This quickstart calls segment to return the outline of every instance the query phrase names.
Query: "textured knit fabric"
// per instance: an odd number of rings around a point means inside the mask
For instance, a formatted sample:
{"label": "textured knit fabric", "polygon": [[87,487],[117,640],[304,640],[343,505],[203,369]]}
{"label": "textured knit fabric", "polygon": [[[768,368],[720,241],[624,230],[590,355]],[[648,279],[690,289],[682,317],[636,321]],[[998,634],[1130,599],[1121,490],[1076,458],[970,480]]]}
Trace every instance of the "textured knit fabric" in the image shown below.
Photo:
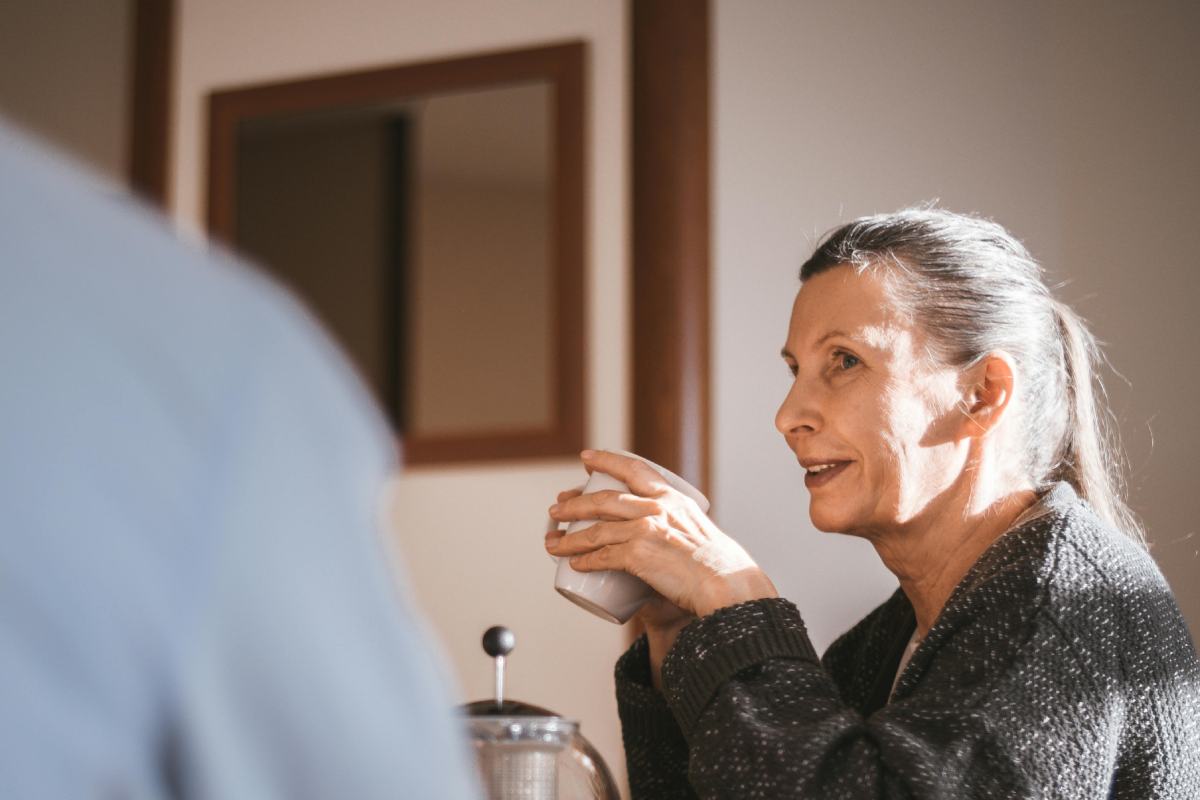
{"label": "textured knit fabric", "polygon": [[684,628],[663,664],[663,694],[651,688],[646,639],[640,639],[617,663],[617,694],[634,798],[1093,798],[1194,800],[1200,797],[1200,667],[1190,635],[1167,585],[1149,555],[1125,537],[1105,526],[1067,484],[1057,484],[1045,498],[1051,512],[1009,531],[990,547],[960,583],[902,674],[891,703],[886,702],[901,654],[915,624],[911,605],[899,590],[817,658],[797,609],[785,599],[758,600],[720,610]]}

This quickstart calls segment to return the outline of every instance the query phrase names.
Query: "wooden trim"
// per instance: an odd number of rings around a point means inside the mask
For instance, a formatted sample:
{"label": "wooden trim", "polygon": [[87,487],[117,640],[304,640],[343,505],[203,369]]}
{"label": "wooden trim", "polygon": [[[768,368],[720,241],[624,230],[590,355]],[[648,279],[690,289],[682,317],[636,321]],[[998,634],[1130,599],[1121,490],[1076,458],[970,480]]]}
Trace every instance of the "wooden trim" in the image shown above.
{"label": "wooden trim", "polygon": [[169,185],[168,177],[169,159],[170,114],[175,12],[175,0],[135,0],[133,7],[130,108],[129,127],[128,175],[131,188],[149,202],[163,209],[167,208]]}
{"label": "wooden trim", "polygon": [[633,355],[634,365],[633,446],[636,452],[674,471],[706,492],[711,492],[710,453],[709,280],[710,259],[709,10],[708,0],[632,0],[633,295]]}
{"label": "wooden trim", "polygon": [[207,217],[210,234],[221,241],[237,245],[235,193],[237,127],[242,121],[268,115],[367,105],[414,96],[532,80],[549,80],[553,86],[551,123],[555,145],[550,249],[555,301],[553,329],[546,333],[555,340],[554,421],[549,429],[495,432],[439,437],[403,434],[404,460],[409,464],[474,461],[575,455],[583,447],[586,415],[586,353],[583,340],[585,325],[583,292],[585,272],[586,45],[580,41],[541,47],[322,76],[213,92],[209,100]]}
{"label": "wooden trim", "polygon": [[583,445],[569,438],[569,431],[548,431],[536,429],[502,434],[489,434],[485,432],[469,436],[425,437],[403,437],[404,460],[406,464],[452,463],[517,458],[553,457],[577,454]]}
{"label": "wooden trim", "polygon": [[557,343],[555,452],[575,456],[584,447],[586,392],[588,381],[585,343],[587,314],[584,292],[588,230],[586,223],[586,184],[585,173],[589,140],[585,75],[584,44],[578,44],[574,57],[562,59],[555,84],[553,118],[555,149],[555,193],[550,204],[554,215],[552,228],[555,232],[551,262],[560,266],[554,271],[556,308],[554,336]]}

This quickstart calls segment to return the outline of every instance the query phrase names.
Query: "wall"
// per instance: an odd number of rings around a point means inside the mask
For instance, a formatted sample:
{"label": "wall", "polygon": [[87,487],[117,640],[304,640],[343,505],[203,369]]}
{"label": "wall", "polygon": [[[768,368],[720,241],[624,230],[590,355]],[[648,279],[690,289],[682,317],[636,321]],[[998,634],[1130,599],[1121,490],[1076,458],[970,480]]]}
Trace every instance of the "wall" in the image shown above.
{"label": "wall", "polygon": [[[788,596],[798,601],[820,649],[896,587],[868,544],[814,531],[809,522],[801,472],[772,423],[790,380],[779,357],[800,265],[821,233],[856,216],[933,199],[952,209],[984,213],[1012,229],[1051,270],[1052,281],[1070,281],[1061,294],[1085,312],[1133,389],[1109,379],[1135,466],[1133,503],[1148,524],[1156,555],[1196,633],[1200,628],[1200,547],[1195,536],[1200,498],[1191,488],[1191,454],[1200,449],[1200,432],[1190,407],[1200,383],[1196,314],[1200,293],[1187,232],[1200,209],[1194,188],[1200,178],[1198,87],[1197,10],[1183,4],[1039,3],[1028,0],[997,4],[715,0],[715,261],[714,294],[715,509],[724,529],[743,540]],[[1152,449],[1146,427],[1158,433]]]}
{"label": "wall", "polygon": [[98,3],[63,0],[38,0],[34,2],[0,2],[0,112],[113,179],[124,182],[127,174],[127,149],[132,35],[132,0],[108,0]]}
{"label": "wall", "polygon": [[411,295],[418,298],[411,322],[413,392],[409,429],[427,435],[547,428],[553,425],[554,376],[551,253],[550,116],[552,101],[549,85],[542,83],[432,98],[420,106],[415,137],[418,163],[416,167]]}
{"label": "wall", "polygon": [[[414,343],[420,343],[413,355],[414,384],[419,387],[412,400],[412,428],[425,435],[550,428],[554,420],[554,319],[551,313],[553,278],[550,261],[549,186],[426,179],[420,188],[414,294],[420,293],[421,306],[414,309]],[[447,369],[447,365],[461,365],[467,369]]]}
{"label": "wall", "polygon": [[1094,325],[1117,372],[1107,383],[1130,457],[1132,503],[1146,524],[1153,552],[1190,623],[1194,639],[1200,642],[1200,498],[1195,487],[1195,454],[1200,451],[1200,428],[1193,399],[1200,388],[1200,282],[1193,233],[1200,211],[1200,69],[1200,5],[1158,1],[1134,6],[1110,2],[1056,7],[1053,84],[1055,143],[1059,155],[1057,207],[1062,259],[1059,277],[1070,281],[1066,293]]}
{"label": "wall", "polygon": [[[624,4],[607,0],[513,0],[501,4],[482,0],[350,0],[336,4],[309,0],[182,0],[174,120],[173,208],[182,227],[195,232],[202,228],[206,96],[215,88],[580,38],[590,41],[588,245],[588,441],[599,445],[622,446],[628,442],[626,268],[626,37]],[[474,467],[409,470],[403,478],[398,501],[403,550],[415,593],[431,620],[463,687],[462,699],[484,697],[490,690],[490,666],[479,647],[479,635],[490,624],[505,623],[516,630],[519,645],[510,663],[510,694],[576,717],[612,767],[624,772],[610,669],[624,642],[622,629],[586,615],[553,593],[551,563],[540,547],[546,511],[557,490],[579,483],[584,475],[575,462],[565,459]]]}

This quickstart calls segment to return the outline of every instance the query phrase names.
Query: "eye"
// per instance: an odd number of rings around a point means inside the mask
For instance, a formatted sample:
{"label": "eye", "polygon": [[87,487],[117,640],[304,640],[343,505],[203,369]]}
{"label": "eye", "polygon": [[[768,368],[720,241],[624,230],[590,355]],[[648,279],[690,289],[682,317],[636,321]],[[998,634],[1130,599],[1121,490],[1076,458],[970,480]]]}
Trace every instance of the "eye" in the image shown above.
{"label": "eye", "polygon": [[790,362],[786,362],[785,364],[791,377],[794,378],[798,375],[798,368],[796,364]]}
{"label": "eye", "polygon": [[840,350],[834,350],[833,355],[834,361],[837,367],[844,371],[851,369],[861,363],[859,358],[847,352]]}

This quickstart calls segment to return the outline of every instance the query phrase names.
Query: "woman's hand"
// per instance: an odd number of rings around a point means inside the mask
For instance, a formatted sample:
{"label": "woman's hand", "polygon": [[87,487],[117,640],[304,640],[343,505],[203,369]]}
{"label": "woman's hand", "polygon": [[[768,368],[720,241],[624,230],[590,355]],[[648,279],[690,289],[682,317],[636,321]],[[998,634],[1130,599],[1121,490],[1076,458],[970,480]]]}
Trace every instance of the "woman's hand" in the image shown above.
{"label": "woman's hand", "polygon": [[569,557],[571,566],[581,572],[618,569],[644,580],[668,602],[649,603],[641,616],[648,629],[679,629],[692,615],[703,616],[723,607],[755,599],[778,596],[773,585],[740,545],[717,528],[692,499],[672,488],[658,472],[640,460],[605,451],[585,451],[582,458],[587,471],[599,470],[624,482],[631,492],[603,491],[585,495],[575,491],[562,493],[559,502],[549,510],[552,521],[561,522],[595,519],[600,521],[586,529],[569,535],[554,530],[546,534],[546,549],[555,556]]}

